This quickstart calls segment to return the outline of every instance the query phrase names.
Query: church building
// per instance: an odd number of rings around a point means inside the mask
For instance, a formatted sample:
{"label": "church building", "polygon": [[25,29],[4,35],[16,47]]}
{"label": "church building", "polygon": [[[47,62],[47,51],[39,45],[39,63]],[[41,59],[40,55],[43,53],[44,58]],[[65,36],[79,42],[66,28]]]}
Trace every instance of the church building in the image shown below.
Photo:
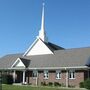
{"label": "church building", "polygon": [[41,28],[39,32],[39,34],[36,38],[36,39],[32,44],[25,52],[26,53],[16,54],[11,54],[4,56],[0,58],[0,71],[5,72],[7,73],[5,74],[11,74],[13,77],[13,83],[18,83],[27,84],[35,85],[37,86],[42,84],[40,83],[44,83],[48,84],[50,82],[55,83],[55,82],[59,83],[64,86],[68,87],[69,86],[79,87],[79,83],[82,82],[87,79],[90,78],[90,47],[71,49],[66,49],[50,42],[49,43],[48,38],[45,31],[44,22],[44,6],[43,4],[42,13]]}

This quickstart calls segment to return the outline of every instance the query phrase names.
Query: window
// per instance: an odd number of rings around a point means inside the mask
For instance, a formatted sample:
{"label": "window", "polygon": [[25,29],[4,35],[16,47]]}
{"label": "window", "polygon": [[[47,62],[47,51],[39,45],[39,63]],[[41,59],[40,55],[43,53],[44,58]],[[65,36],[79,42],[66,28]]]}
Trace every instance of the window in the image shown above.
{"label": "window", "polygon": [[75,79],[75,70],[70,70],[69,73],[69,79]]}
{"label": "window", "polygon": [[56,70],[56,79],[61,79],[61,71],[60,70]]}
{"label": "window", "polygon": [[44,79],[48,79],[49,78],[49,74],[48,70],[44,70]]}
{"label": "window", "polygon": [[36,78],[38,73],[37,70],[34,70],[32,74],[33,78]]}

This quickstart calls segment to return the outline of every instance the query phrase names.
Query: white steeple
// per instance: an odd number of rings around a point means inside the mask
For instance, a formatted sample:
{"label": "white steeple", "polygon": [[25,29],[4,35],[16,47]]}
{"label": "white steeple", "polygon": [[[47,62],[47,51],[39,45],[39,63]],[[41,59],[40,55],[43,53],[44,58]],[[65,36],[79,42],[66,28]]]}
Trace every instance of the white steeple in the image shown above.
{"label": "white steeple", "polygon": [[[45,28],[44,25],[45,27],[44,22],[44,4],[43,2],[42,14],[41,27],[41,29],[40,29],[38,37],[36,39],[32,44],[27,50],[24,54],[23,56],[27,56],[36,55],[42,55],[49,54],[53,54],[53,51],[46,45],[49,45],[48,42],[48,40],[45,32]],[[47,44],[46,44],[46,43],[47,43]]]}
{"label": "white steeple", "polygon": [[44,20],[44,6],[45,4],[43,2],[42,14],[41,27],[40,31],[39,32],[39,38],[43,41],[48,43],[48,39],[46,35],[45,30],[44,23],[45,25]]}

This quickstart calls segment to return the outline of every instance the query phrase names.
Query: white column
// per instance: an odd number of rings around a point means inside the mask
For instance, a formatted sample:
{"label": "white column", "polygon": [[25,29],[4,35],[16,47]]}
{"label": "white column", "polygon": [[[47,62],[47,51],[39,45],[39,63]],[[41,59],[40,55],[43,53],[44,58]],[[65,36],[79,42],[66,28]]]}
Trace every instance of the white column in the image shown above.
{"label": "white column", "polygon": [[37,76],[36,78],[36,87],[37,85]]}
{"label": "white column", "polygon": [[68,70],[66,70],[66,87],[68,87]]}
{"label": "white column", "polygon": [[36,87],[38,84],[38,71],[36,71],[37,75],[36,80]]}
{"label": "white column", "polygon": [[23,84],[25,84],[25,71],[23,71]]}
{"label": "white column", "polygon": [[16,75],[16,71],[14,69],[13,76],[13,81],[15,84]]}

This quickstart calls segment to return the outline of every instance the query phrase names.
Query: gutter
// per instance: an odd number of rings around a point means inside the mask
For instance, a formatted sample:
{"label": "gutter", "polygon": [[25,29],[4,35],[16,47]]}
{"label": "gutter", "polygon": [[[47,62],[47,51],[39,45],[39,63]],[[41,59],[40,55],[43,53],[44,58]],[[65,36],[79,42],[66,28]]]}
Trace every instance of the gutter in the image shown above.
{"label": "gutter", "polygon": [[25,68],[1,68],[0,71],[7,70],[56,70],[60,69],[63,70],[67,70],[71,69],[82,70],[80,69],[85,70],[90,69],[90,67],[84,66],[76,66],[74,67],[37,67]]}
{"label": "gutter", "polygon": [[63,70],[76,69],[78,70],[83,69],[90,69],[90,67],[84,66],[76,66],[74,67],[44,67],[32,68],[27,68],[27,70],[49,70],[47,69],[52,70],[60,69]]}

